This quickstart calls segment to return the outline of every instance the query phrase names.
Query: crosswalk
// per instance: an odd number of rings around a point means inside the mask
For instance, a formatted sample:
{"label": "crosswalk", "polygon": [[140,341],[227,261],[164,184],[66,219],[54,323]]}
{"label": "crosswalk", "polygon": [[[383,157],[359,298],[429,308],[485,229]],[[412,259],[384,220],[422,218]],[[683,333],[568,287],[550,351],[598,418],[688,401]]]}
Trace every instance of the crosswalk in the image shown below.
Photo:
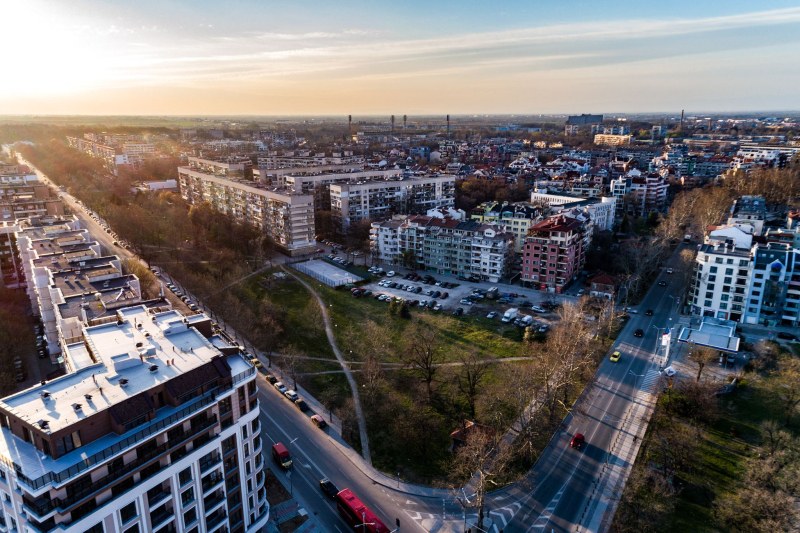
{"label": "crosswalk", "polygon": [[[410,510],[405,510],[406,515],[413,520],[424,530],[431,533],[460,533],[469,529],[476,531],[475,526],[478,520],[478,512],[471,510],[467,513],[434,514]],[[509,505],[495,509],[485,509],[484,526],[489,533],[499,533],[522,507],[520,503],[514,502]]]}
{"label": "crosswalk", "polygon": [[658,371],[653,369],[649,369],[646,373],[642,381],[640,388],[641,391],[649,393],[652,393],[655,389],[661,377],[661,373]]}

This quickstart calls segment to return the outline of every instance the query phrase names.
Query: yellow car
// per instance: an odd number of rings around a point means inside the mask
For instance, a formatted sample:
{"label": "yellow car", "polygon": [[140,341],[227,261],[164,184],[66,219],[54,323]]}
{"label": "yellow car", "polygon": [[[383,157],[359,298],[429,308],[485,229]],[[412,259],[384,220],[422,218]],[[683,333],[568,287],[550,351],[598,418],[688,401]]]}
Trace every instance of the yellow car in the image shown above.
{"label": "yellow car", "polygon": [[615,351],[610,357],[610,360],[615,363],[618,362],[621,356],[621,354],[619,351]]}
{"label": "yellow car", "polygon": [[251,358],[250,361],[251,364],[258,369],[262,368],[263,366],[260,360],[256,358]]}

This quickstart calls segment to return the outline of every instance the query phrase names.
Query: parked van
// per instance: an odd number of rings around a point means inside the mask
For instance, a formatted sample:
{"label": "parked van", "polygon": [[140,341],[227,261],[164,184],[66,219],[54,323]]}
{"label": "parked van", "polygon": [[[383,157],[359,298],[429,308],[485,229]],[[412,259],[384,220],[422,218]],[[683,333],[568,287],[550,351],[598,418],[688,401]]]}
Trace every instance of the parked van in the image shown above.
{"label": "parked van", "polygon": [[291,458],[288,450],[284,444],[280,442],[276,442],[272,447],[272,455],[275,462],[280,465],[283,469],[288,470],[292,466],[293,462]]}

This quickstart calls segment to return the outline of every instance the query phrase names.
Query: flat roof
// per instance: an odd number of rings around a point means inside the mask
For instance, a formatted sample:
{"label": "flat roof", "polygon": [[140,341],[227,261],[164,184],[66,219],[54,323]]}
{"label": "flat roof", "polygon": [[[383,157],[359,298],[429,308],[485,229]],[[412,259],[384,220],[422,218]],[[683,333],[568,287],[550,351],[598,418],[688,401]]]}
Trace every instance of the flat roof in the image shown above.
{"label": "flat roof", "polygon": [[1,407],[30,424],[46,421],[50,432],[58,431],[92,415],[109,408],[155,386],[207,363],[222,352],[189,324],[202,320],[210,320],[204,315],[195,315],[190,319],[173,310],[152,314],[145,305],[123,308],[116,313],[120,320],[84,328],[84,342],[66,345],[65,356],[78,370],[70,374],[28,389],[0,400]]}
{"label": "flat roof", "polygon": [[685,326],[681,328],[678,337],[678,342],[692,343],[713,348],[722,351],[735,353],[739,351],[740,338],[735,336],[735,323],[710,317],[705,317],[698,327],[694,328]]}

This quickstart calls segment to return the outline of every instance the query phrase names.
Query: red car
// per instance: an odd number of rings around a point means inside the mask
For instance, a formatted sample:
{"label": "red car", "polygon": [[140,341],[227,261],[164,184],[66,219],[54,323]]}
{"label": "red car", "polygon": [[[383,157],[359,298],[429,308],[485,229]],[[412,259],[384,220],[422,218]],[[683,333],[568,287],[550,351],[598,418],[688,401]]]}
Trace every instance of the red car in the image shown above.
{"label": "red car", "polygon": [[584,435],[580,433],[576,433],[572,438],[570,442],[570,447],[573,448],[580,449],[585,443],[585,439]]}

